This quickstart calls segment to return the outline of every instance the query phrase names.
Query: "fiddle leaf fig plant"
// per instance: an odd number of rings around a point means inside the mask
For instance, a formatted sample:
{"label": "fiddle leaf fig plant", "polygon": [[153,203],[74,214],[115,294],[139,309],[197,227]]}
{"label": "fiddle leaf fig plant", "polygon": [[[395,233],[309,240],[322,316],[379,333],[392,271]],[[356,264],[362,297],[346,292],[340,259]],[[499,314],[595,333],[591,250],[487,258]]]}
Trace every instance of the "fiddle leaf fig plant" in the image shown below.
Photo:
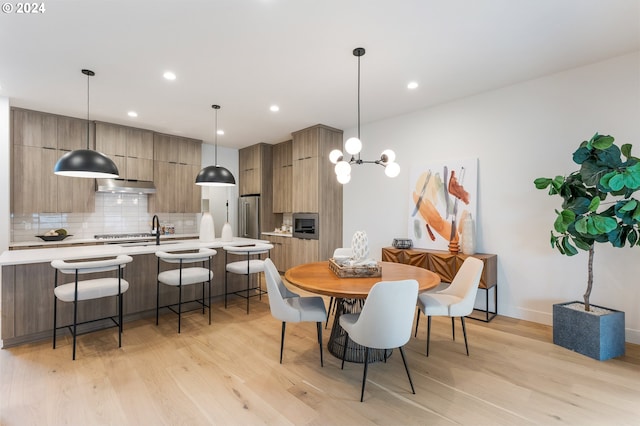
{"label": "fiddle leaf fig plant", "polygon": [[551,233],[550,244],[563,255],[572,256],[577,254],[579,249],[589,252],[587,289],[583,297],[586,312],[590,310],[589,300],[593,283],[593,259],[595,243],[609,243],[615,247],[623,247],[627,244],[631,247],[640,245],[640,202],[632,196],[640,187],[640,159],[631,155],[632,144],[625,144],[618,148],[612,136],[596,134],[588,141],[584,141],[573,154],[573,161],[581,167],[567,176],[557,176],[553,178],[538,177],[534,182],[537,189],[548,189],[548,195],[558,195],[563,199],[562,210],[555,210],[557,215]]}

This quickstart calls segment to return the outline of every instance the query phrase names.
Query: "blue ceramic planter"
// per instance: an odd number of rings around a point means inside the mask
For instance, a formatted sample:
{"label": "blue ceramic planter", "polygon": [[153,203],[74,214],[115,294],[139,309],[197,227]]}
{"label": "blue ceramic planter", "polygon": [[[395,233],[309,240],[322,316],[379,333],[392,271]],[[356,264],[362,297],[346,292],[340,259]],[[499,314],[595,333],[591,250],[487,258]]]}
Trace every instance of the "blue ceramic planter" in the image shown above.
{"label": "blue ceramic planter", "polygon": [[[602,308],[613,311],[609,314],[601,315],[594,315],[587,312],[572,309],[565,306],[574,303],[582,302],[570,302],[553,305],[553,343],[597,360],[605,360],[624,355],[625,351],[625,314],[621,311],[617,311],[607,308]],[[590,305],[594,307],[601,307],[594,305]]]}

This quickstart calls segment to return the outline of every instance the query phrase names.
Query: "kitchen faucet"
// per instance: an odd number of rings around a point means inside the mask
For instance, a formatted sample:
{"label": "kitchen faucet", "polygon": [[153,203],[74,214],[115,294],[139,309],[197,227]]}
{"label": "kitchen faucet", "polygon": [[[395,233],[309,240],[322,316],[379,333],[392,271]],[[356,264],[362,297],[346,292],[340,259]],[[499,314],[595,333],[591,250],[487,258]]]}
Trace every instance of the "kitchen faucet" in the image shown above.
{"label": "kitchen faucet", "polygon": [[151,233],[154,234],[155,232],[156,241],[156,245],[160,245],[160,224],[159,219],[157,215],[154,215],[152,219],[152,226]]}

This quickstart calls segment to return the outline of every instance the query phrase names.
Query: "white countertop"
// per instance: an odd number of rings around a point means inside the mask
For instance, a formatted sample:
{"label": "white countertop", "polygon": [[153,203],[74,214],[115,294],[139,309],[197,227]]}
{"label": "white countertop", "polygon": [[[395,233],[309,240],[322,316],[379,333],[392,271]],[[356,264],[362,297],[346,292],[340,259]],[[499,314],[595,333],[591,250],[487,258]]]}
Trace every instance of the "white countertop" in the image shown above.
{"label": "white countertop", "polygon": [[263,232],[261,233],[262,235],[273,236],[292,237],[292,233],[286,232],[277,231],[272,231],[270,232]]}
{"label": "white countertop", "polygon": [[133,256],[143,254],[152,254],[160,249],[169,251],[186,250],[192,250],[202,248],[222,249],[224,245],[237,245],[263,243],[268,243],[268,241],[242,238],[235,237],[232,242],[223,242],[220,238],[208,243],[203,243],[195,239],[181,241],[176,243],[156,245],[152,243],[146,246],[132,246],[113,244],[45,248],[18,250],[10,250],[3,252],[0,256],[0,266],[50,262],[56,259],[64,260],[109,257],[125,254]]}
{"label": "white countertop", "polygon": [[[77,238],[71,236],[60,241],[44,241],[36,237],[32,241],[20,242],[14,242],[9,244],[10,248],[24,247],[41,246],[44,248],[47,246],[54,246],[81,244],[100,243],[108,244],[117,243],[116,239]],[[198,238],[200,234],[167,234],[165,235],[161,235],[161,241],[169,239],[183,239]],[[149,240],[155,240],[155,237],[123,237],[121,240],[133,241],[138,240],[142,241]]]}

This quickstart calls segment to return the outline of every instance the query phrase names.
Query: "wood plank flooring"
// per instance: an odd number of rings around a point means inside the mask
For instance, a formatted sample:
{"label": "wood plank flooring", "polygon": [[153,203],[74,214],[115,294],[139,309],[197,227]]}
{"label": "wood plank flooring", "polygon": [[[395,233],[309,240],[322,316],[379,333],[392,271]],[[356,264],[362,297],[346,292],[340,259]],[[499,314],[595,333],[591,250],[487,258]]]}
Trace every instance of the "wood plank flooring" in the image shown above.
{"label": "wood plank flooring", "polygon": [[[602,363],[551,344],[551,328],[541,325],[499,316],[488,324],[467,320],[471,357],[465,355],[460,324],[456,322],[457,340],[452,342],[450,320],[434,317],[430,357],[425,357],[426,321],[422,318],[419,334],[405,348],[417,394],[411,394],[399,353],[395,352],[387,363],[370,365],[364,403],[359,402],[363,365],[347,363],[342,371],[338,360],[325,350],[325,368],[320,368],[315,323],[288,324],[283,364],[279,365],[280,322],[271,317],[267,297],[251,299],[251,313],[246,316],[244,299],[232,299],[226,311],[221,301],[215,302],[211,327],[199,311],[183,315],[182,333],[177,335],[177,317],[169,312],[161,316],[159,327],[151,317],[125,324],[122,348],[118,349],[116,328],[79,336],[77,361],[71,361],[71,338],[61,337],[56,351],[48,341],[0,350],[0,425],[252,425],[256,424],[305,425],[640,425],[640,346],[627,344],[627,356]],[[323,330],[326,345],[330,330]]]}

